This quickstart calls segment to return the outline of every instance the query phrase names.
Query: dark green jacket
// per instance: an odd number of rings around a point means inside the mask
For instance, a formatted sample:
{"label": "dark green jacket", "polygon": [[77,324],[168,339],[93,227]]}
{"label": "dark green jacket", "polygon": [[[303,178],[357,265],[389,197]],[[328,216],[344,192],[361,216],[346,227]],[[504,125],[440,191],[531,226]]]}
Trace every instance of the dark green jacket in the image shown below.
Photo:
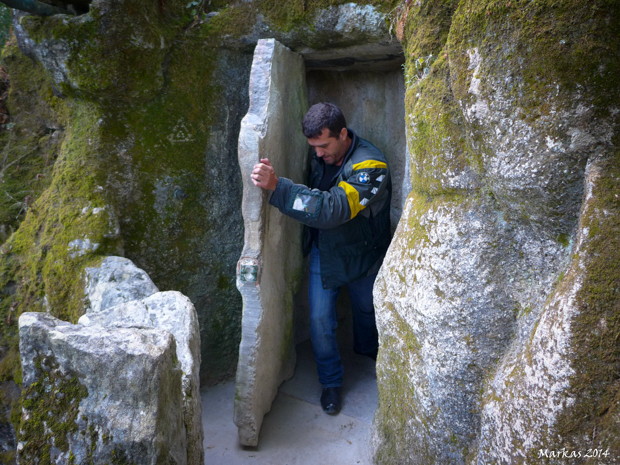
{"label": "dark green jacket", "polygon": [[[321,275],[324,288],[335,288],[365,276],[378,270],[389,245],[391,237],[390,222],[391,180],[386,158],[378,148],[349,130],[352,143],[337,174],[334,178],[328,191],[317,190],[323,176],[324,162],[313,153],[308,186],[296,184],[285,178],[280,178],[269,202],[284,214],[310,227],[318,229],[318,248],[320,253]],[[311,243],[309,231],[305,227],[304,236],[304,254],[309,253]]]}

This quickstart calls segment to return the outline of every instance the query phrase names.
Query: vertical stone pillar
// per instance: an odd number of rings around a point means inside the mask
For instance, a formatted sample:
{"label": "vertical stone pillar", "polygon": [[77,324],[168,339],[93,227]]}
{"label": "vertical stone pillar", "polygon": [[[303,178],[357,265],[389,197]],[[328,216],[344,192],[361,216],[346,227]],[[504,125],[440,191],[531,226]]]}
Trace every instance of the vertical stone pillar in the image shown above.
{"label": "vertical stone pillar", "polygon": [[298,287],[302,272],[301,225],[268,205],[269,193],[253,185],[250,176],[253,167],[262,158],[269,158],[277,174],[302,183],[307,163],[308,144],[301,130],[301,121],[307,109],[304,59],[273,39],[259,41],[255,50],[250,79],[250,107],[241,124],[238,155],[243,181],[243,212],[245,231],[244,247],[237,269],[237,286],[243,297],[242,337],[237,374],[234,420],[239,429],[241,445],[256,446],[263,417],[270,409],[279,385],[293,375],[295,360],[293,330],[293,297]]}

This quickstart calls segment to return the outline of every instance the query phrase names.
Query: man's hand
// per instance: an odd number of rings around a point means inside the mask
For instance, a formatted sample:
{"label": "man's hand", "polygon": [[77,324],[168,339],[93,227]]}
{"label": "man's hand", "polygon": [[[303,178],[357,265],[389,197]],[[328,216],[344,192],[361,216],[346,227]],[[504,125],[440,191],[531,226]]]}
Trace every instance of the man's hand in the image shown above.
{"label": "man's hand", "polygon": [[254,185],[274,192],[278,182],[278,178],[275,173],[274,169],[268,159],[265,158],[260,160],[261,163],[255,165],[251,177],[252,181]]}

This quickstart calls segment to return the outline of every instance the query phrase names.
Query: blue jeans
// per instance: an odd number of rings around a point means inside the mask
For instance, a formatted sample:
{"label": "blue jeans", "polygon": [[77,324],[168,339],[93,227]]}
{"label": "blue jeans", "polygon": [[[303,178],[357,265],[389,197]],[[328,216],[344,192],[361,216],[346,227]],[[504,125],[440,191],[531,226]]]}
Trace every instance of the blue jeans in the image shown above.
{"label": "blue jeans", "polygon": [[[320,272],[320,259],[318,249],[313,245],[310,255],[309,282],[310,327],[314,355],[317,365],[319,380],[324,388],[342,386],[343,370],[336,337],[337,319],[336,302],[341,289],[323,289]],[[362,355],[376,356],[378,345],[378,339],[376,327],[372,291],[377,272],[375,274],[359,279],[346,285],[348,290],[352,306],[354,345],[354,351]]]}

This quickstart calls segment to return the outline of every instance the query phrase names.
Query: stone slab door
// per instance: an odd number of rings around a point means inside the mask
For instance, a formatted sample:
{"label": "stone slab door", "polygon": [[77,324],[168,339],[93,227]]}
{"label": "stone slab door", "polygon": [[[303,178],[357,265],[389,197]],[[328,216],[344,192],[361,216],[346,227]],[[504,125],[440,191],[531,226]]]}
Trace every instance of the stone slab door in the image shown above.
{"label": "stone slab door", "polygon": [[302,276],[301,225],[282,214],[267,203],[271,194],[253,185],[250,178],[253,167],[262,158],[268,158],[279,176],[287,177],[298,183],[304,183],[307,162],[308,144],[301,130],[301,121],[308,107],[303,58],[273,39],[258,41],[254,55],[249,85],[250,103],[248,113],[242,120],[239,138],[238,155],[243,181],[243,197],[242,210],[245,228],[244,247],[237,268],[237,286],[243,298],[242,333],[236,381],[234,421],[238,427],[240,443],[246,446],[257,446],[263,417],[270,409],[280,384],[294,374],[295,361],[293,319],[293,298]]}

